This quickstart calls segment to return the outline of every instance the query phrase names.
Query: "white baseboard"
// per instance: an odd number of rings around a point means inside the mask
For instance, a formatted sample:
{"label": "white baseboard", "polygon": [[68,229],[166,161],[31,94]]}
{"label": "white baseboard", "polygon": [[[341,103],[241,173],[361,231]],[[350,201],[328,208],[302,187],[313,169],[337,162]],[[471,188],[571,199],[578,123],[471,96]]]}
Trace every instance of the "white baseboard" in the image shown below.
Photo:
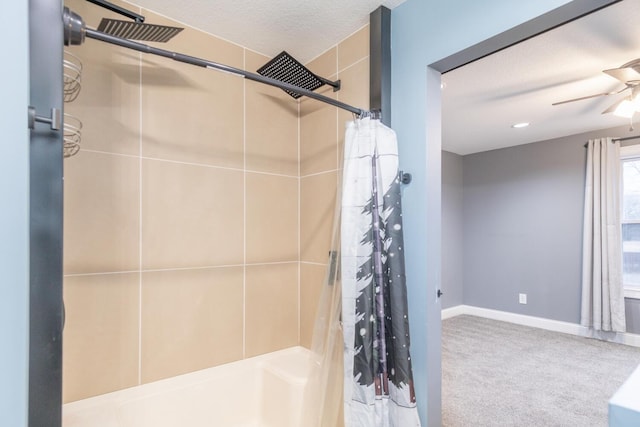
{"label": "white baseboard", "polygon": [[456,306],[441,310],[441,316],[442,320],[464,314],[469,314],[465,311],[468,306],[463,305],[460,305]]}
{"label": "white baseboard", "polygon": [[[502,311],[489,309],[466,305],[460,305],[442,310],[442,320],[461,315],[471,315],[496,320],[558,332],[585,337],[594,337],[593,332],[589,329],[578,324],[525,315]],[[606,340],[614,342],[636,347],[640,347],[640,335],[628,333],[619,333]]]}

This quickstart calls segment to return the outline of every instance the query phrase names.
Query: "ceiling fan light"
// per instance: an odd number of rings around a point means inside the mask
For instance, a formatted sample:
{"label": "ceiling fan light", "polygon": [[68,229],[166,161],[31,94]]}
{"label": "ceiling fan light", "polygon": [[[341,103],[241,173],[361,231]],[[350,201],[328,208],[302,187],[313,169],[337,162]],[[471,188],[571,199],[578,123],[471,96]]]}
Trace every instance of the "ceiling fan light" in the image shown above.
{"label": "ceiling fan light", "polygon": [[638,93],[634,95],[632,101],[631,101],[634,107],[636,112],[640,112],[640,90]]}
{"label": "ceiling fan light", "polygon": [[615,116],[626,118],[631,118],[636,111],[636,104],[628,99],[625,99],[619,103],[619,104],[613,112]]}

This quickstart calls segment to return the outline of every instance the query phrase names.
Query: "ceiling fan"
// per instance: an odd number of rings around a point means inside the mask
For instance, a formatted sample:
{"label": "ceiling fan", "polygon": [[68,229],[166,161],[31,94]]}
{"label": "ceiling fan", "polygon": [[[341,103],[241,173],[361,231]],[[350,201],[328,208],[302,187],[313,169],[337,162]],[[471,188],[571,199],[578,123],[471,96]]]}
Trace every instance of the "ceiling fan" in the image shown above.
{"label": "ceiling fan", "polygon": [[630,90],[630,95],[615,103],[605,110],[602,114],[614,113],[614,114],[629,118],[636,112],[640,112],[640,57],[624,64],[617,68],[603,70],[604,73],[622,82],[625,86],[621,89],[617,91],[607,92],[571,99],[558,102],[551,104],[554,106],[592,98],[619,94]]}

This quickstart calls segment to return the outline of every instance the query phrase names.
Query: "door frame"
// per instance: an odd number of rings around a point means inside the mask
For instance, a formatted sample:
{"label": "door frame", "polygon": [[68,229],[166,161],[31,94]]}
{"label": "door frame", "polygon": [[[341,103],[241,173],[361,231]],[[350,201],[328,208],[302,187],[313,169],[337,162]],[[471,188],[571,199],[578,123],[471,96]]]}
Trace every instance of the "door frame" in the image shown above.
{"label": "door frame", "polygon": [[[442,113],[441,90],[441,75],[448,72],[561,26],[624,0],[596,0],[590,1],[574,0],[548,12],[428,65],[426,74],[427,88],[426,117],[427,155],[426,169],[428,177],[424,193],[431,210],[437,211],[427,215],[427,235],[431,237],[430,242],[437,241],[437,244],[427,242],[427,265],[438,270],[437,274],[431,274],[427,277],[428,291],[436,294],[441,285],[441,230],[442,226],[441,215],[441,149],[442,145],[441,134],[441,117]],[[427,391],[426,426],[440,426],[442,422],[441,413],[442,408],[441,383],[441,307],[439,302],[435,305],[428,299],[428,307],[437,307],[437,310],[427,310],[427,353],[426,367],[428,383],[426,387]]]}
{"label": "door frame", "polygon": [[63,38],[62,4],[61,0],[29,0],[29,29],[30,105],[37,116],[52,119],[52,124],[36,119],[30,124],[29,183],[29,272],[30,292],[29,315],[29,378],[28,409],[29,427],[60,427],[62,422],[62,330],[63,326],[62,279],[63,244]]}

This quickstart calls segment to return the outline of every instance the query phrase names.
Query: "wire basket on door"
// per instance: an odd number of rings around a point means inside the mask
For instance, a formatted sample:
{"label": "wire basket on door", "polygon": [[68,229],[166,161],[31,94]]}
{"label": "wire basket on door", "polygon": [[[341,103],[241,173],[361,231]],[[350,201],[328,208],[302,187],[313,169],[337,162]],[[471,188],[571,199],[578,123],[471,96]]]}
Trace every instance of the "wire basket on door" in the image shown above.
{"label": "wire basket on door", "polygon": [[80,149],[82,126],[82,122],[76,117],[66,113],[64,115],[64,122],[63,126],[64,136],[63,149],[64,157],[67,158],[77,154]]}
{"label": "wire basket on door", "polygon": [[78,57],[67,51],[64,51],[63,67],[65,72],[63,73],[64,79],[64,102],[73,102],[77,97],[81,90],[82,64],[81,60]]}

